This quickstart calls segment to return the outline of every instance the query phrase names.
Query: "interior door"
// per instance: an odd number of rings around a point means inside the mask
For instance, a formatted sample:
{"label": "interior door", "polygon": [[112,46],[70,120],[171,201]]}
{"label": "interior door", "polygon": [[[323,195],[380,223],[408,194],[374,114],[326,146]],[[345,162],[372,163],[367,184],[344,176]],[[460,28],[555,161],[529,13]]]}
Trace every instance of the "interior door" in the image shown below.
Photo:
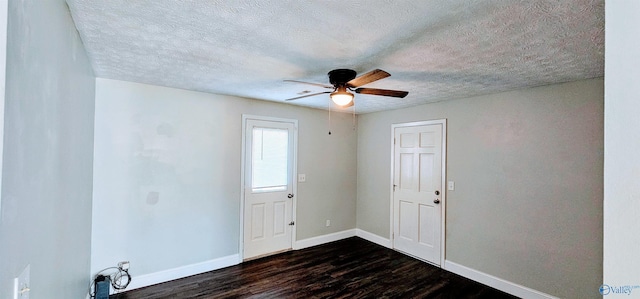
{"label": "interior door", "polygon": [[292,249],[293,203],[293,187],[295,146],[295,123],[288,122],[245,119],[245,149],[243,237],[243,258],[248,259]]}
{"label": "interior door", "polygon": [[394,179],[393,202],[394,220],[393,245],[395,249],[437,265],[441,265],[442,209],[440,203],[442,199],[442,143],[443,123],[417,126],[398,127],[394,128]]}

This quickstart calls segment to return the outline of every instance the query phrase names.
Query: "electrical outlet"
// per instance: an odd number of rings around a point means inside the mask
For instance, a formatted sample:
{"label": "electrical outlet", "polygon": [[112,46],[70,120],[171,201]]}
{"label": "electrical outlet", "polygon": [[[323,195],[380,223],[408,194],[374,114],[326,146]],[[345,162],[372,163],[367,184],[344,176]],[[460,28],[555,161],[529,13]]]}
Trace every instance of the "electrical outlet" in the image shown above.
{"label": "electrical outlet", "polygon": [[130,266],[130,265],[129,261],[122,261],[118,263],[118,267],[123,270],[128,270]]}
{"label": "electrical outlet", "polygon": [[30,287],[30,265],[27,265],[20,275],[14,279],[14,294],[13,299],[29,299]]}
{"label": "electrical outlet", "polygon": [[326,220],[326,227],[329,227],[331,225],[330,220]]}
{"label": "electrical outlet", "polygon": [[454,181],[448,181],[448,190],[453,191],[455,189],[455,185]]}

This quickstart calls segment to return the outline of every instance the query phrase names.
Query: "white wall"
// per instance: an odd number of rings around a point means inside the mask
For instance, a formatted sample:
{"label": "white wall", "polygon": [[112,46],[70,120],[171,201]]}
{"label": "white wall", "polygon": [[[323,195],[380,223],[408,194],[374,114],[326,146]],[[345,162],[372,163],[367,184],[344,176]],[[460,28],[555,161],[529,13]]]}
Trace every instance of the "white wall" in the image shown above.
{"label": "white wall", "polygon": [[363,115],[359,117],[357,227],[386,238],[390,238],[390,124],[406,122],[446,118],[448,131],[447,142],[447,179],[455,181],[456,189],[447,193],[446,214],[446,256],[447,260],[526,287],[564,298],[596,298],[602,275],[602,178],[603,156],[603,79],[588,80],[431,104],[405,109]]}
{"label": "white wall", "polygon": [[638,57],[640,50],[640,1],[607,1],[605,9],[606,14],[605,31],[605,124],[604,211],[604,283],[613,286],[638,286],[631,297],[638,298],[640,294],[640,217],[640,61]]}
{"label": "white wall", "polygon": [[2,210],[0,226],[0,298],[12,298],[13,280],[26,266],[30,265],[30,298],[84,298],[89,283],[93,137],[93,119],[95,82],[92,70],[64,0],[26,1],[9,1],[8,16],[5,113],[4,118],[4,144],[2,186]]}
{"label": "white wall", "polygon": [[[351,114],[333,113],[332,135],[328,135],[328,112],[319,110],[269,102],[98,78],[96,92],[92,259],[92,273],[123,260],[131,261],[131,272],[133,276],[147,275],[238,254],[240,218],[241,114],[299,119],[299,141],[298,172],[306,174],[307,183],[298,183],[297,236],[299,240],[355,228],[356,170],[356,153],[357,131],[353,130]],[[331,227],[325,227],[325,219],[331,219]]]}

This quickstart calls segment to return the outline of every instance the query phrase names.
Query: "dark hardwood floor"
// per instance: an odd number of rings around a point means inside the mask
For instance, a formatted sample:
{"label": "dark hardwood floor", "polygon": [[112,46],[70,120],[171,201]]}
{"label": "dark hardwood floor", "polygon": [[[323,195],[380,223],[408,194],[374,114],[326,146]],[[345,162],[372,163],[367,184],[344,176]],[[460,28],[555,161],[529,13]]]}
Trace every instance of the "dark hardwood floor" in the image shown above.
{"label": "dark hardwood floor", "polygon": [[517,298],[512,296],[386,248],[359,238],[355,237],[301,250],[287,252],[247,262],[234,266],[111,296],[116,299],[203,298],[488,298],[492,299],[507,298]]}

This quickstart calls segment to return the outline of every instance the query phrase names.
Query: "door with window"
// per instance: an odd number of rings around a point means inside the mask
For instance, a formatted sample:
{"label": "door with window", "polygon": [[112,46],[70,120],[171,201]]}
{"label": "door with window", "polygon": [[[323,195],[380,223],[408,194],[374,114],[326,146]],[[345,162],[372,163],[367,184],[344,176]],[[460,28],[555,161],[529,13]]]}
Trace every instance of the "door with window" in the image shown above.
{"label": "door with window", "polygon": [[296,133],[297,121],[289,120],[257,119],[245,117],[244,143],[245,151],[243,222],[243,259],[249,259],[284,251],[292,248],[294,217],[294,169],[296,150]]}
{"label": "door with window", "polygon": [[409,124],[405,126],[398,126],[394,128],[393,213],[393,245],[396,249],[434,264],[440,265],[443,233],[443,210],[441,202],[444,198],[442,187],[444,175],[443,148],[444,122],[435,121]]}

